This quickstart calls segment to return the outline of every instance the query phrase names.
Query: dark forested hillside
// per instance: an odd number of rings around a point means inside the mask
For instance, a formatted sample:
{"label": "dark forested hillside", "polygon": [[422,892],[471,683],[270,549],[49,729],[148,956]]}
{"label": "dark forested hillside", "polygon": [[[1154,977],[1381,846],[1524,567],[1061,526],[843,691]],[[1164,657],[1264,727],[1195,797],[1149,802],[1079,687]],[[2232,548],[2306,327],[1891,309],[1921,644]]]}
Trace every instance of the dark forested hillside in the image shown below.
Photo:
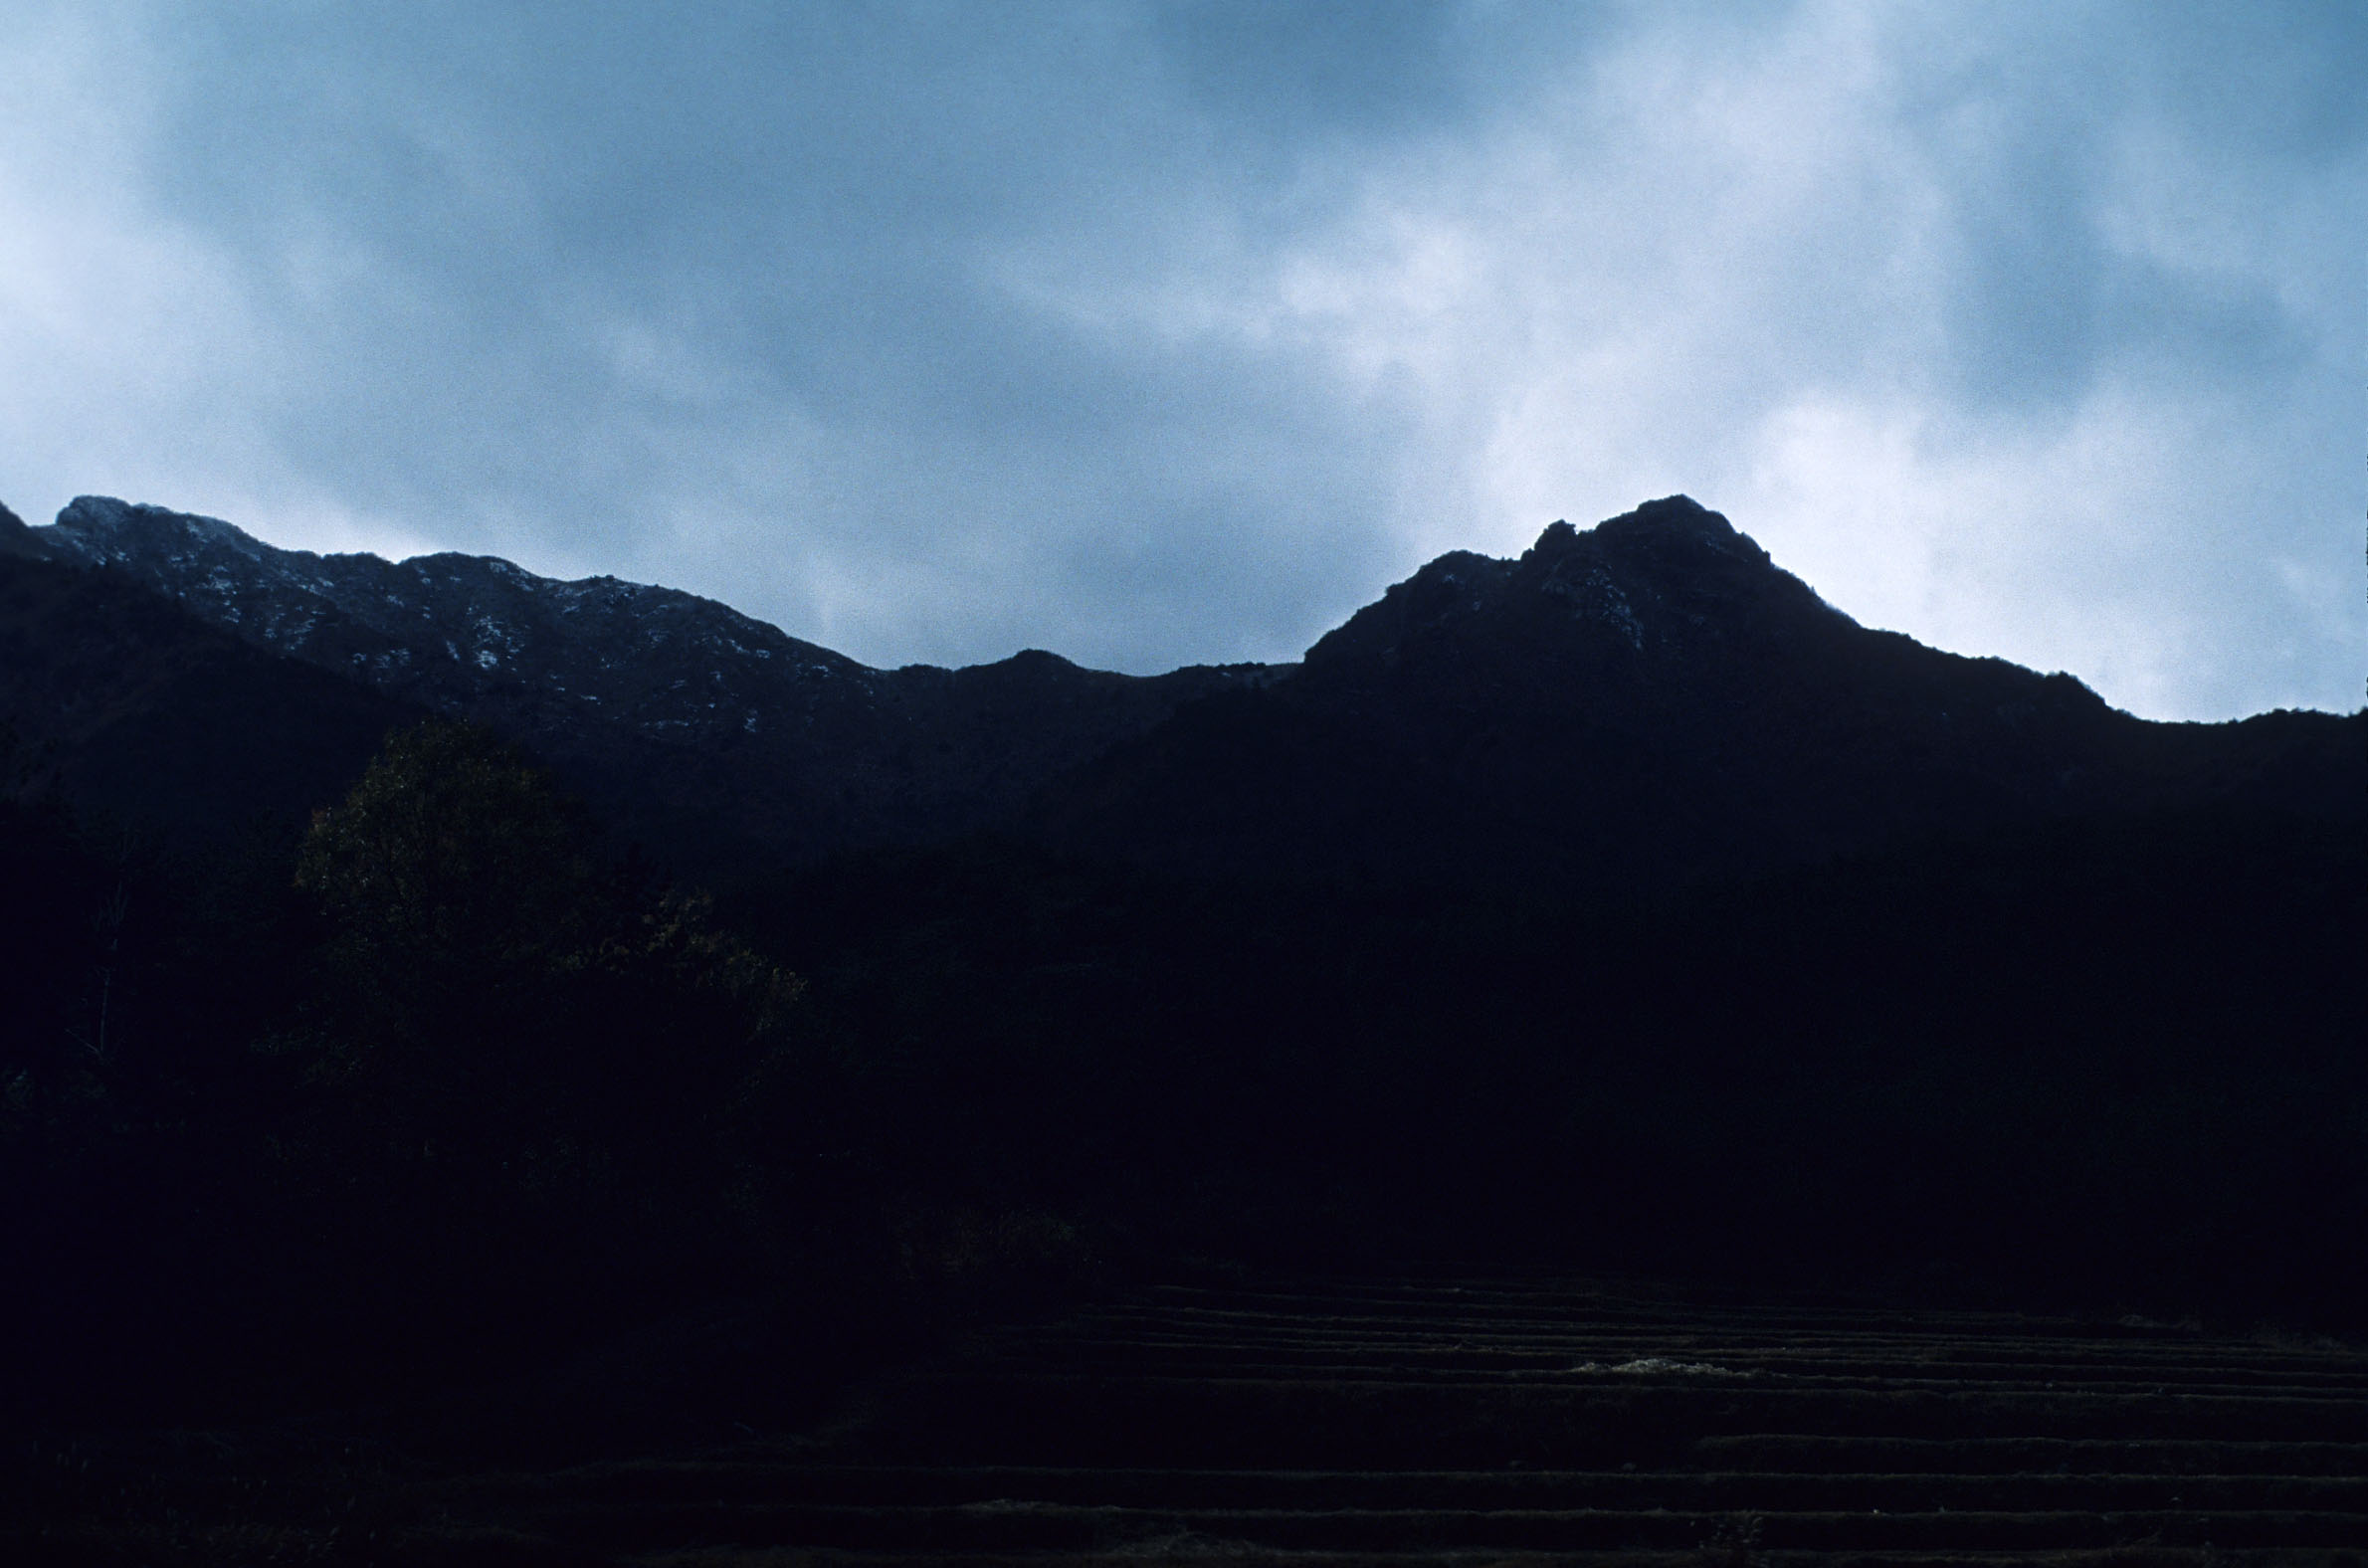
{"label": "dark forested hillside", "polygon": [[2352,1252],[2324,1241],[2368,1215],[2368,1064],[2357,1049],[2368,1015],[2350,975],[2368,920],[2368,856],[2357,833],[2286,813],[2215,808],[2037,824],[1975,837],[1946,837],[1657,903],[1580,906],[1115,878],[1009,850],[861,862],[794,880],[743,918],[814,965],[814,1022],[871,1075],[863,1086],[875,1135],[949,1186],[1099,1217],[1152,1247],[1363,1266],[1390,1259],[1611,1267],[1752,1281],[1854,1282],[2068,1303],[2144,1300],[2159,1309],[2351,1315],[2368,1281]]}
{"label": "dark forested hillside", "polygon": [[0,721],[12,726],[21,747],[18,760],[82,807],[178,838],[207,840],[238,831],[257,817],[278,817],[291,828],[349,784],[388,729],[419,716],[420,710],[348,681],[249,646],[130,581],[0,550]]}
{"label": "dark forested hillside", "polygon": [[[1940,654],[1841,617],[1714,514],[1675,499],[1581,533],[1557,526],[1517,562],[1445,556],[1318,644],[1302,665],[1131,681],[1029,655],[984,670],[870,672],[683,595],[532,579],[493,562],[299,558],[171,513],[77,522],[121,553],[62,551],[57,529],[0,531],[0,705],[16,727],[0,812],[7,1017],[0,1025],[0,1258],[10,1332],[49,1351],[9,1396],[26,1420],[288,1408],[549,1371],[593,1346],[764,1302],[771,1386],[805,1393],[945,1323],[1140,1273],[1228,1266],[1625,1272],[1728,1284],[2359,1328],[2368,1281],[2350,1238],[2368,1218],[2368,1021],[2354,971],[2368,928],[2368,717],[2278,712],[2228,725],[2153,725],[2112,710],[2072,679]],[[372,616],[347,605],[354,582],[401,589]]]}

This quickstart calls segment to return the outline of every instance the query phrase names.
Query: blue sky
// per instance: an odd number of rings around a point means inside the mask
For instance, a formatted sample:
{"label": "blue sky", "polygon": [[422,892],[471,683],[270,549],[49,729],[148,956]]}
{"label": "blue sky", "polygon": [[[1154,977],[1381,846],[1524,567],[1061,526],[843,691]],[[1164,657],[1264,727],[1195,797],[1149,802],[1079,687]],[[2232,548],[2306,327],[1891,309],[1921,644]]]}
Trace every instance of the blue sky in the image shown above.
{"label": "blue sky", "polygon": [[874,664],[980,662],[1029,645],[1139,673],[1197,661],[1286,658],[1433,553],[1515,553],[1557,516],[1585,524],[1675,490],[1719,508],[1845,611],[1944,647],[2068,671],[2147,716],[2220,718],[2279,705],[2357,708],[2367,668],[2368,5],[2324,4],[1538,4],[1504,0],[1034,5],[158,4],[15,0],[0,31],[0,497],[35,521],[85,490],[215,513],[292,547],[494,552],[556,576],[604,572],[703,591]]}

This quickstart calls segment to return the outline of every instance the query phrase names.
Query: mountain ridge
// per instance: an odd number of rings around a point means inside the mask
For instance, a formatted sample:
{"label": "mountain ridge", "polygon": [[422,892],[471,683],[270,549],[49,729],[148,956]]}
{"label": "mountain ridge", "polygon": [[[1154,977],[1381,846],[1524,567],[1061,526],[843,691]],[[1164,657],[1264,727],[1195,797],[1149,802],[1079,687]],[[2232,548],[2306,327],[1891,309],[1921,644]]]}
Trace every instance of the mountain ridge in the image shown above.
{"label": "mountain ridge", "polygon": [[2225,800],[2359,819],[2363,717],[2273,713],[2222,725],[2157,724],[2112,708],[2074,678],[1929,649],[1900,634],[1861,628],[1714,511],[1674,495],[1582,532],[1559,522],[1514,561],[1455,552],[1431,562],[1316,644],[1293,680],[1238,698],[1221,724],[1182,714],[1154,734],[1125,741],[1059,785],[1040,811],[1039,830],[1078,848],[1115,854],[1141,844],[1173,868],[1237,875],[1287,864],[1300,875],[1356,877],[1382,847],[1405,877],[1448,883],[1512,878],[1551,887],[1629,890],[1813,862],[1929,830],[1983,832],[2019,819]]}
{"label": "mountain ridge", "polygon": [[278,656],[198,619],[146,588],[52,560],[36,545],[11,550],[0,518],[0,799],[12,789],[59,793],[85,813],[189,846],[221,839],[261,820],[295,824],[347,789],[389,729],[419,720],[427,711],[325,671]]}
{"label": "mountain ridge", "polygon": [[746,842],[762,843],[791,859],[984,828],[1009,815],[1037,784],[1202,690],[1261,678],[1263,667],[1197,668],[1144,679],[1088,670],[1035,650],[986,667],[874,669],[697,595],[601,576],[569,582],[538,577],[498,558],[440,553],[390,563],[375,555],[317,555],[267,546],[225,521],[87,495],[68,504],[53,527],[28,530],[52,557],[127,575],[252,644],[342,675],[398,699],[487,722],[560,767],[588,792],[649,827],[667,851],[703,863],[729,862]]}
{"label": "mountain ridge", "polygon": [[1148,678],[1093,671],[1035,649],[983,667],[875,669],[697,595],[605,577],[558,582],[494,557],[330,555],[277,549],[222,520],[81,496],[48,528],[0,529],[1,543],[134,581],[251,645],[347,678],[384,698],[485,721],[541,756],[665,853],[702,870],[1012,831],[1062,849],[1198,874],[1535,883],[1569,890],[1647,887],[1820,860],[1931,829],[1980,831],[2021,818],[2234,800],[2316,815],[2361,816],[2344,740],[2368,715],[2269,714],[2221,725],[2159,724],[2116,710],[2072,677],[1947,653],[1857,624],[1717,512],[1678,494],[1581,530],[1559,520],[1512,560],[1460,551],[1440,555],[1326,634],[1296,664],[1192,667]]}

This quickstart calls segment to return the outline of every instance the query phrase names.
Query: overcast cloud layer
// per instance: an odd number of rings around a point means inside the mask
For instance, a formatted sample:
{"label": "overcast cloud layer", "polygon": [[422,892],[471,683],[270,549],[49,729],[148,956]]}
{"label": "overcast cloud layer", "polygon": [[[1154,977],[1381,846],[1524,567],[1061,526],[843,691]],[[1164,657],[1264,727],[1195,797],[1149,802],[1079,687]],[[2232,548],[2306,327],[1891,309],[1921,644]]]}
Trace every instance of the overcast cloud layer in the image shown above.
{"label": "overcast cloud layer", "polygon": [[1285,657],[1441,549],[1515,553],[1556,516],[1584,524],[1679,490],[1723,511],[1845,611],[1944,647],[2068,671],[2149,717],[2222,717],[2278,705],[2357,708],[2368,655],[2361,568],[2368,237],[2368,6],[2327,4],[1545,4],[610,5],[11,4],[0,20],[0,496],[32,518],[87,490],[216,513],[292,547],[496,552],[555,576],[604,572],[703,591],[874,664],[981,662],[1033,645],[1111,668]]}

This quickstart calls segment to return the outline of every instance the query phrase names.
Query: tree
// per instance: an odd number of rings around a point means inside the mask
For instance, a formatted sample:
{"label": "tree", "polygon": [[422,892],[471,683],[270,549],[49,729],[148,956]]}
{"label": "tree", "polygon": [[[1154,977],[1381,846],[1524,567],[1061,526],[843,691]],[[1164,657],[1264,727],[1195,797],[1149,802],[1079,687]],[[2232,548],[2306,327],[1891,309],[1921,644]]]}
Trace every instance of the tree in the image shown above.
{"label": "tree", "polygon": [[330,960],[376,990],[397,1018],[461,992],[480,1002],[487,988],[516,983],[552,968],[566,954],[598,938],[597,925],[617,915],[617,888],[603,885],[592,856],[592,831],[584,810],[554,789],[548,777],[489,731],[465,722],[433,719],[393,735],[342,804],[316,814],[296,866],[297,884],[315,895],[333,927]]}
{"label": "tree", "polygon": [[594,1270],[709,1242],[728,1226],[723,1197],[733,1178],[723,1126],[733,1095],[779,1039],[801,982],[714,925],[707,902],[602,860],[590,816],[512,748],[477,725],[434,719],[393,735],[342,804],[317,814],[300,852],[296,881],[316,902],[324,927],[309,1005],[278,1050],[298,1064],[311,1110],[299,1147],[325,1201],[367,1186],[390,1265],[479,1290],[504,1270],[545,1297]]}

